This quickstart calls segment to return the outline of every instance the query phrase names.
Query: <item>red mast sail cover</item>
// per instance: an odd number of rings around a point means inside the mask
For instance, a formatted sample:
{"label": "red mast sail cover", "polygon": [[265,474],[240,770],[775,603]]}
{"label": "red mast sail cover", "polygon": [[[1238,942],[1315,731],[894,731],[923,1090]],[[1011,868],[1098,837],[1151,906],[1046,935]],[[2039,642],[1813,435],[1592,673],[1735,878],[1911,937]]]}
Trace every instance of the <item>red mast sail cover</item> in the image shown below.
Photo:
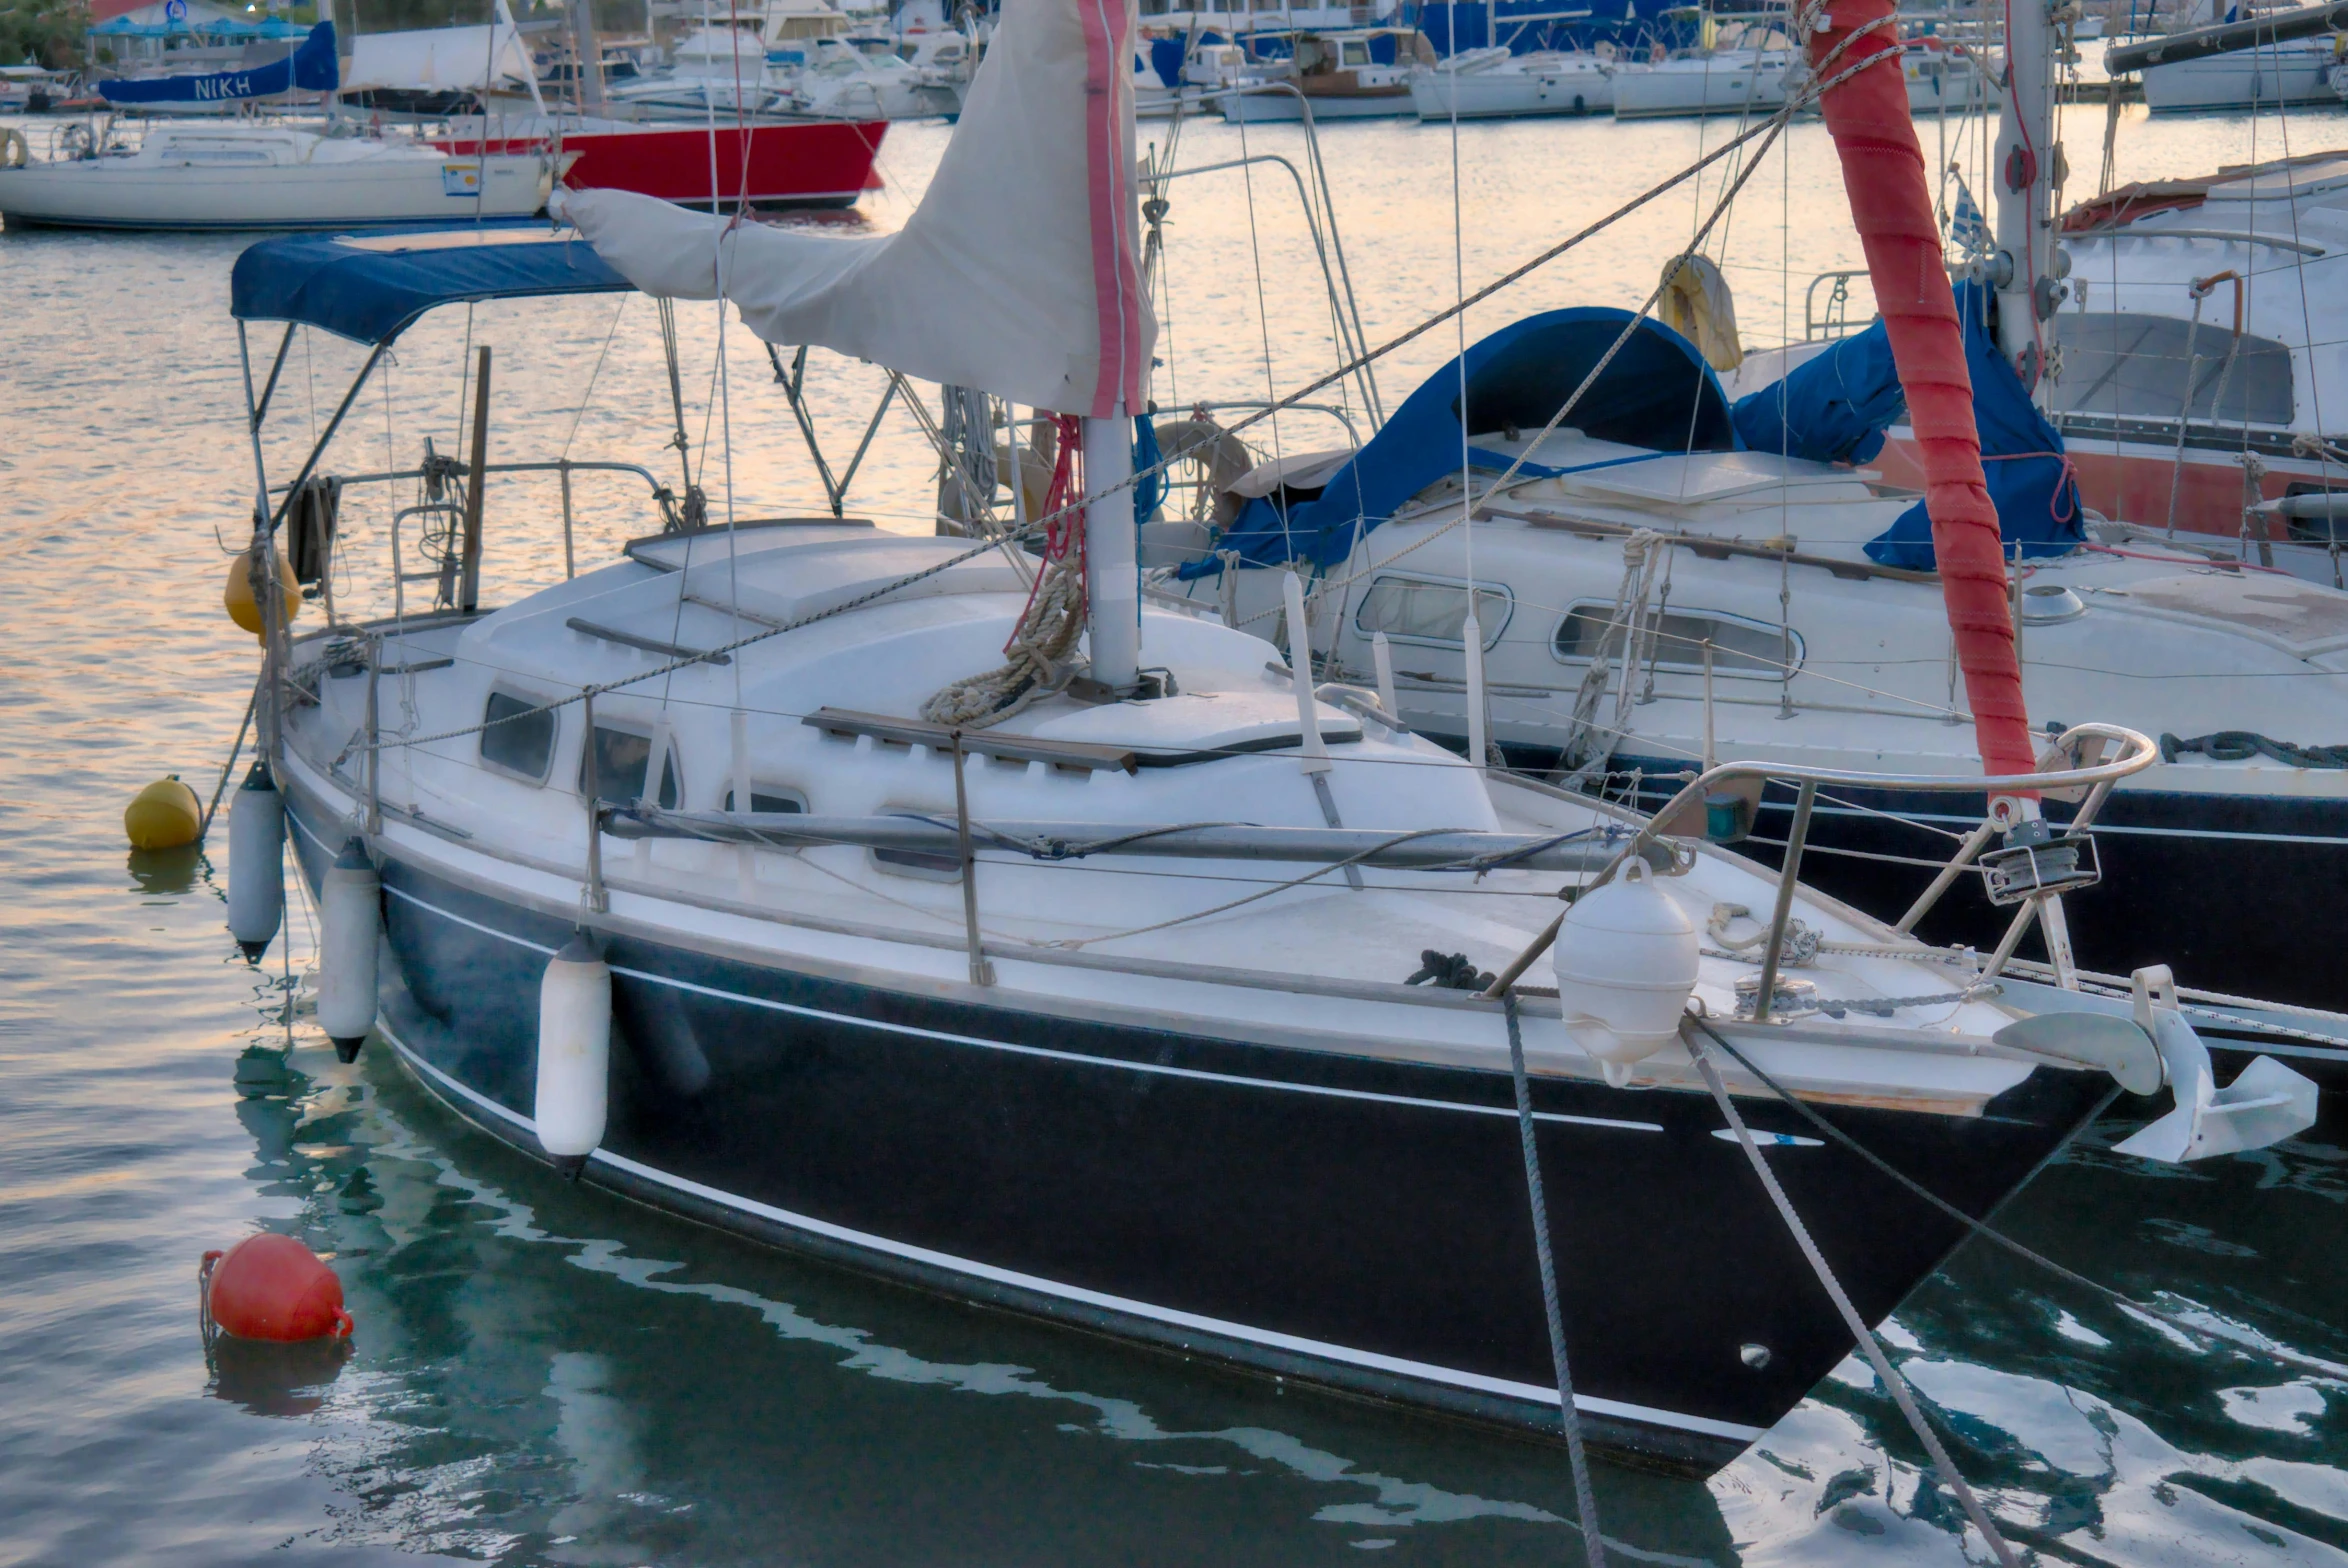
{"label": "red mast sail cover", "polygon": [[1943,593],[1985,769],[1992,775],[2028,773],[2035,765],[2008,599],[2008,582],[1998,515],[1986,489],[1962,339],[1900,63],[1892,0],[1828,0],[1821,13],[1826,30],[1809,35],[1809,58],[1820,79],[1830,81],[1864,62],[1869,65],[1824,91],[1821,107],[1840,159],[1844,183],[1906,399],[1926,478],[1926,500]]}

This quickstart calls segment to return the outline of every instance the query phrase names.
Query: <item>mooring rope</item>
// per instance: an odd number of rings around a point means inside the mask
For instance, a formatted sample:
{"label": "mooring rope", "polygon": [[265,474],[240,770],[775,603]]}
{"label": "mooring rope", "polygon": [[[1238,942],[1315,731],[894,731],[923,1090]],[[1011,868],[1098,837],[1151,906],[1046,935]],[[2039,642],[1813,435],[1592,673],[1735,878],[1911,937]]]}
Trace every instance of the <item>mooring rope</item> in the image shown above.
{"label": "mooring rope", "polygon": [[1535,1124],[1521,1034],[1519,1003],[1513,987],[1503,997],[1517,1116],[1541,1288],[1581,1533],[1590,1568],[1605,1568],[1606,1561],[1593,1486],[1575,1401],[1535,1131]]}
{"label": "mooring rope", "polygon": [[[1889,1163],[1781,1085],[1704,1020],[1690,1015],[1689,1021],[1779,1099],[1837,1144],[1942,1214],[1964,1225],[1971,1233],[2131,1313],[2137,1314],[2185,1335],[2247,1351],[2322,1378],[2338,1379],[2345,1369],[2338,1364],[2309,1357],[2193,1323],[2139,1301],[2048,1258],[1952,1204]],[[2120,1089],[2115,1084],[2096,1109],[2098,1115],[2116,1099]]]}
{"label": "mooring rope", "polygon": [[1889,1360],[1875,1334],[1858,1313],[1779,1183],[1725,1088],[1707,1050],[1700,1041],[1690,1039],[1691,1053],[1705,1082],[1770,1199],[1867,1360],[1929,1456],[1934,1469],[2004,1568],[2021,1568],[2020,1562],[1947,1452],[1938,1435],[1925,1420],[1906,1381]]}

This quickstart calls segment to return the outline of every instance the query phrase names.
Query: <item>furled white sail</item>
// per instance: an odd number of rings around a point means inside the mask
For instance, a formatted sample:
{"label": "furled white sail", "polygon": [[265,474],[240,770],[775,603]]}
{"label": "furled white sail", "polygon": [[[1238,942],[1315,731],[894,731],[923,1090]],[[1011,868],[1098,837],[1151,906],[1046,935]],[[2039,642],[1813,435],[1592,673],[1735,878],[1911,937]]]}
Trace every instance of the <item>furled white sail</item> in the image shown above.
{"label": "furled white sail", "polygon": [[503,86],[521,88],[535,84],[536,72],[532,55],[509,20],[498,24],[364,34],[355,39],[351,68],[343,85],[347,89],[442,90],[457,91]]}
{"label": "furled white sail", "polygon": [[921,203],[898,233],[873,238],[834,238],[696,213],[641,195],[605,190],[562,193],[555,214],[576,226],[604,259],[648,294],[694,299],[734,300],[747,327],[769,343],[824,346],[926,379],[981,388],[1035,407],[1106,418],[1119,403],[1138,411],[1156,324],[1139,285],[1131,57],[1135,0],[1005,0],[998,29],[972,85],[962,118]]}

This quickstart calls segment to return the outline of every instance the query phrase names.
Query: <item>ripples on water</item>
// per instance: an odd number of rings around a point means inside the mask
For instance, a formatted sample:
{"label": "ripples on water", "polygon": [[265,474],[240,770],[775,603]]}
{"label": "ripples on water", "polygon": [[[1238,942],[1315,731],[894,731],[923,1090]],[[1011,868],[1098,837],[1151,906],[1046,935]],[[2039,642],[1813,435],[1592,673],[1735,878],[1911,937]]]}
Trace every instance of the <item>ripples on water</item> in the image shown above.
{"label": "ripples on water", "polygon": [[[857,1280],[575,1189],[455,1123],[378,1053],[341,1068],[306,1014],[307,916],[258,973],[234,956],[214,868],[199,856],[125,857],[117,813],[138,783],[176,769],[207,791],[251,680],[252,650],[220,617],[221,538],[240,538],[250,493],[225,280],[242,240],[9,235],[0,251],[0,999],[0,1562],[241,1562],[270,1552],[542,1562],[1129,1563],[1570,1560],[1569,1488],[1557,1453],[1280,1388]],[[1903,1307],[1890,1337],[2014,1536],[2055,1562],[2348,1563],[2347,1385],[2208,1350],[1973,1247]],[[2344,1151],[2337,1115],[2284,1148],[2170,1171],[2112,1157],[2103,1135],[2046,1172],[2006,1217],[2022,1238],[2094,1277],[2348,1364]],[[1624,1559],[1668,1563],[1960,1563],[1958,1525],[1888,1403],[1855,1361],[1708,1486],[1602,1469],[1600,1506]],[[456,376],[467,334],[496,346],[497,454],[671,460],[649,307],[594,300],[440,313],[404,339],[389,380],[400,462],[427,430],[457,451]],[[1263,395],[1266,350],[1283,389],[1328,364],[1326,316],[1288,195],[1259,164],[1253,247],[1239,175],[1176,184],[1165,402]],[[1461,138],[1469,280],[1492,274],[1723,134],[1718,126],[1471,127]],[[1373,341],[1448,294],[1449,137],[1400,125],[1356,125],[1326,138],[1349,255]],[[348,1361],[287,1369],[228,1347],[208,1365],[194,1320],[197,1253],[265,1225],[332,1254],[360,1326]],[[1855,255],[1822,136],[1805,126],[1750,186],[1730,255],[1749,336],[1762,340],[1810,274]],[[816,491],[756,344],[729,332],[735,494],[744,513],[814,510]],[[1638,300],[1694,218],[1677,198],[1480,316],[1473,332],[1537,307]],[[513,593],[560,571],[552,487],[513,479],[489,492],[490,582]],[[2281,150],[2272,122],[2129,123],[2123,178]],[[357,363],[349,344],[296,338],[269,460],[283,478]],[[927,515],[929,474],[912,427],[886,426],[855,507],[894,527]],[[649,526],[633,495],[580,482],[582,561]],[[868,368],[817,363],[810,386],[827,431],[846,430],[879,388]],[[685,312],[689,427],[701,450],[715,335],[709,312]],[[935,128],[899,127],[885,161],[898,189],[920,189],[943,142]],[[333,469],[381,467],[385,409],[380,388],[363,398]],[[359,572],[380,575],[386,498],[353,498],[345,519]],[[1389,404],[1450,351],[1438,333],[1386,372]],[[1237,156],[1236,129],[1186,130],[1185,162]],[[1292,135],[1255,127],[1246,152],[1294,151]],[[901,222],[893,193],[846,227]]]}

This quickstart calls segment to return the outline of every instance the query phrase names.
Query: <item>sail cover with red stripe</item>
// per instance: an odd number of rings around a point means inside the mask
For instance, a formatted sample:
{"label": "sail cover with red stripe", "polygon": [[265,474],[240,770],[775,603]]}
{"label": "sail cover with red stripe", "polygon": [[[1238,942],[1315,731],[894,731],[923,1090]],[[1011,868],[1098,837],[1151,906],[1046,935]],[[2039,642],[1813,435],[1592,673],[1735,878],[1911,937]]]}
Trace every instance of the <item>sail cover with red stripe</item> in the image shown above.
{"label": "sail cover with red stripe", "polygon": [[1139,283],[1132,68],[1136,0],[1007,0],[952,139],[919,204],[896,234],[839,238],[728,220],[630,193],[601,190],[562,193],[558,216],[575,224],[604,260],[647,294],[710,300],[723,291],[752,332],[772,343],[823,346],[920,378],[979,388],[1030,406],[1097,417],[1141,406],[1156,324]]}

